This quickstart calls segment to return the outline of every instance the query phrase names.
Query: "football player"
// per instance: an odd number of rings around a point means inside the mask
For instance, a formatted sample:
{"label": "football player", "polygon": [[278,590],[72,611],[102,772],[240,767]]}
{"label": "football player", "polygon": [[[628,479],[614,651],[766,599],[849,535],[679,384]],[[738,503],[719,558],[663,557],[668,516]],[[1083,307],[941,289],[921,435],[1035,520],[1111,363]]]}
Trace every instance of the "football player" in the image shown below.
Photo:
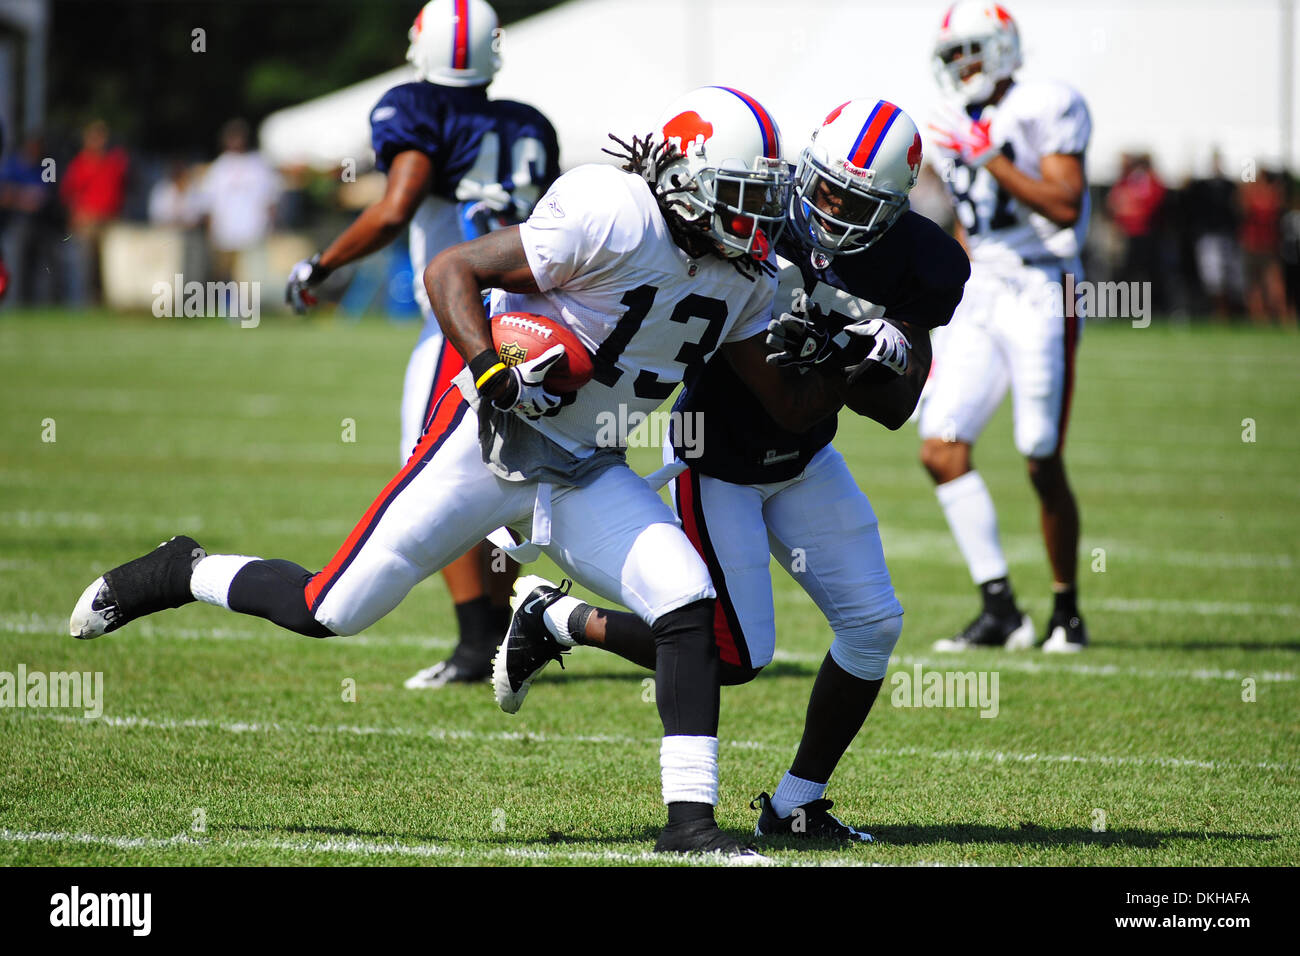
{"label": "football player", "polygon": [[931,124],[936,145],[947,161],[943,176],[956,208],[959,235],[969,250],[973,273],[964,299],[950,326],[937,338],[934,376],[925,393],[920,418],[921,462],[936,483],[938,500],[982,598],[982,610],[958,636],[936,642],[935,650],[956,651],[974,647],[1028,648],[1036,644],[1032,621],[1016,604],[999,538],[993,500],[971,457],[971,448],[1011,386],[1016,447],[1027,460],[1029,478],[1041,503],[1041,524],[1053,578],[1054,606],[1040,645],[1047,652],[1078,652],[1087,644],[1087,632],[1077,606],[1078,509],[1066,475],[1063,452],[1075,375],[1075,354],[1083,319],[1075,301],[1064,301],[1065,292],[1081,279],[1080,255],[1090,215],[1084,160],[1091,129],[1089,111],[1078,92],[1060,82],[1015,80],[1021,57],[1017,26],[1004,7],[982,0],[961,0],[947,11],[935,45],[933,70],[949,104]]}
{"label": "football player", "polygon": [[[798,754],[772,795],[759,794],[757,834],[783,834],[857,842],[871,837],[833,817],[825,794],[833,770],[862,726],[886,674],[889,658],[902,630],[902,608],[894,595],[872,506],[831,442],[838,426],[833,412],[807,431],[792,431],[756,400],[723,354],[687,383],[674,411],[700,417],[703,452],[696,458],[676,433],[664,457],[677,456],[688,468],[674,479],[674,501],[685,531],[709,569],[718,597],[712,624],[724,684],[746,683],[772,660],[776,640],[769,552],[809,594],[831,624],[835,636],[814,683]],[[949,321],[970,268],[961,246],[934,223],[908,209],[908,196],[921,166],[922,142],[912,119],[890,102],[858,99],[831,110],[798,161],[790,210],[790,228],[777,247],[785,265],[770,334],[771,362],[788,369],[791,382],[822,376],[844,380],[848,407],[895,430],[910,417],[930,369],[929,330]],[[636,615],[591,607],[537,576],[517,582],[514,618],[496,662],[493,685],[502,708],[515,713],[539,671],[574,645],[596,645],[650,668],[656,663],[654,635]]]}
{"label": "football player", "polygon": [[[384,616],[417,584],[502,525],[529,537],[575,579],[634,610],[652,631],[657,649],[656,690],[665,733],[660,760],[668,823],[657,844],[659,850],[723,852],[745,861],[753,853],[719,830],[712,815],[717,793],[718,658],[712,636],[715,595],[707,567],[662,500],[625,463],[625,447],[602,445],[603,422],[621,409],[646,415],[721,347],[779,424],[794,431],[805,428],[843,400],[830,377],[808,374],[792,389],[766,360],[765,335],[776,284],[769,258],[771,241],[782,230],[789,182],[776,123],[754,98],[730,88],[706,87],[683,96],[668,109],[649,142],[634,138],[626,166],[583,165],[559,177],[525,222],[452,247],[435,257],[423,274],[434,314],[466,366],[439,400],[417,449],[322,571],[314,574],[296,563],[234,554],[210,554],[183,535],[91,582],[69,620],[74,637],[94,638],[147,614],[197,600],[264,618],[299,634],[320,637],[358,633]],[[541,383],[562,352],[556,348],[509,368],[499,360],[479,291],[492,288],[491,313],[529,311],[565,324],[594,356],[595,378],[573,394],[554,396]]]}
{"label": "football player", "polygon": [[[322,252],[294,267],[285,298],[298,313],[316,301],[312,290],[337,269],[388,245],[407,228],[415,292],[425,322],[406,369],[401,409],[400,463],[406,461],[418,442],[431,411],[464,363],[445,337],[432,310],[422,280],[423,270],[436,254],[456,243],[525,219],[542,193],[558,175],[558,145],[553,125],[536,109],[518,102],[488,99],[487,90],[499,66],[497,16],[486,0],[432,0],[422,8],[410,31],[407,56],[418,78],[387,91],[369,114],[377,168],[387,174],[387,191]],[[515,566],[508,575],[489,573],[491,559],[487,545],[477,545],[442,570],[456,613],[460,641],[448,659],[420,671],[405,682],[408,688],[437,688],[449,683],[486,679],[495,642],[509,617],[508,596]]]}

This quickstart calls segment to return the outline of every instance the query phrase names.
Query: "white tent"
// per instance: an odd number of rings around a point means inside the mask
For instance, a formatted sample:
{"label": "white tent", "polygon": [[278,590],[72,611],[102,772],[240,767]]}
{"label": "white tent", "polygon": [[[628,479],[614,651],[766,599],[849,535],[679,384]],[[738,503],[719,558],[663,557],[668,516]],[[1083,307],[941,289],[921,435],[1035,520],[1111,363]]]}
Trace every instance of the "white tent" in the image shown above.
{"label": "white tent", "polygon": [[[503,48],[504,65],[491,89],[493,97],[519,99],[539,107],[558,127],[564,167],[601,159],[607,132],[645,132],[667,101],[688,88],[713,83],[742,87],[768,106],[782,126],[790,156],[829,108],[852,96],[877,96],[893,100],[923,122],[936,97],[928,53],[946,3],[754,0],[575,0],[507,27]],[[1099,181],[1114,176],[1120,151],[1140,148],[1152,152],[1158,168],[1172,180],[1200,170],[1214,145],[1222,148],[1228,169],[1300,161],[1300,98],[1292,95],[1294,50],[1300,47],[1300,19],[1288,14],[1295,0],[1236,0],[1230,6],[1213,0],[1073,0],[1006,0],[1021,29],[1026,61],[1023,75],[1061,78],[1082,90],[1095,119],[1089,168]],[[261,128],[262,148],[273,161],[335,166],[346,158],[368,161],[368,111],[385,89],[411,76],[402,68],[269,117]]]}

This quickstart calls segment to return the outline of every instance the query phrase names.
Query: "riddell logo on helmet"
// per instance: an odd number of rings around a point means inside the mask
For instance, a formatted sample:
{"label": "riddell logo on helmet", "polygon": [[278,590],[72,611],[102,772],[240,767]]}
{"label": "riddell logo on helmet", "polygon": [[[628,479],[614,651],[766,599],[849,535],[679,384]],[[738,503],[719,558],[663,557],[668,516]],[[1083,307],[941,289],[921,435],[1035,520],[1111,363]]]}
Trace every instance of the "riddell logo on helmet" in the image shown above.
{"label": "riddell logo on helmet", "polygon": [[670,142],[676,138],[679,143],[679,149],[684,153],[692,146],[699,145],[711,138],[714,132],[713,125],[693,110],[688,110],[674,117],[664,124],[663,131],[665,141]]}
{"label": "riddell logo on helmet", "polygon": [[874,177],[874,171],[858,167],[846,160],[842,160],[840,164],[845,173],[860,179],[869,179]]}

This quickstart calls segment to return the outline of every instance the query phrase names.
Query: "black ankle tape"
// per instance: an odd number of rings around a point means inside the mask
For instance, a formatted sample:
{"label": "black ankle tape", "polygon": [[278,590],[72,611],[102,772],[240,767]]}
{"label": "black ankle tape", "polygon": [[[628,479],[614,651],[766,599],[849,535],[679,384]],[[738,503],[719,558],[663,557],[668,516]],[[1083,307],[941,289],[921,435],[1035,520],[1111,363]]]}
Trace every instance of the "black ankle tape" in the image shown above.
{"label": "black ankle tape", "polygon": [[123,617],[128,620],[162,610],[179,607],[195,600],[190,589],[190,581],[194,562],[205,556],[204,550],[195,540],[187,536],[177,536],[145,555],[106,573],[104,578]]}

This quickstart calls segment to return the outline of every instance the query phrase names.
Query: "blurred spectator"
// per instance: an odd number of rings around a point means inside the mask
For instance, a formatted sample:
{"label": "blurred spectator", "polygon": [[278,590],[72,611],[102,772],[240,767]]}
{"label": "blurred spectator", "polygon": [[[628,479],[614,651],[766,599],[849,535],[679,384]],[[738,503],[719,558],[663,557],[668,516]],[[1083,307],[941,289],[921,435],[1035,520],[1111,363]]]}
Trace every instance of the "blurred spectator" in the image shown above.
{"label": "blurred spectator", "polygon": [[1293,179],[1290,184],[1290,199],[1288,211],[1283,215],[1281,231],[1281,257],[1283,265],[1286,294],[1288,323],[1294,325],[1300,318],[1300,179]]}
{"label": "blurred spectator", "polygon": [[120,216],[124,198],[128,164],[126,152],[120,146],[109,149],[109,128],[103,121],[95,120],[83,130],[83,146],[61,177],[60,195],[67,210],[71,232],[68,266],[69,301],[76,306],[99,300],[101,285],[99,271],[99,250],[105,226]]}
{"label": "blurred spectator", "polygon": [[1273,317],[1281,318],[1285,310],[1285,298],[1279,253],[1281,246],[1281,219],[1285,203],[1280,177],[1262,170],[1256,179],[1243,184],[1239,192],[1242,217],[1240,236],[1245,265],[1246,301],[1251,320],[1258,324],[1268,324]]}
{"label": "blurred spectator", "polygon": [[1122,280],[1133,282],[1151,282],[1153,304],[1160,309],[1164,300],[1162,287],[1156,280],[1161,270],[1160,253],[1156,228],[1166,189],[1152,168],[1149,154],[1125,155],[1121,158],[1121,175],[1111,190],[1107,202],[1111,217],[1126,240],[1126,248],[1122,269]]}
{"label": "blurred spectator", "polygon": [[1196,264],[1202,286],[1210,299],[1217,319],[1225,319],[1234,312],[1244,293],[1243,265],[1237,236],[1240,218],[1237,203],[1237,185],[1222,174],[1220,153],[1216,149],[1212,156],[1210,177],[1190,183],[1185,194],[1189,218],[1188,225],[1195,237]]}
{"label": "blurred spectator", "polygon": [[59,215],[55,186],[45,174],[43,139],[38,135],[31,135],[0,164],[0,232],[4,236],[3,257],[9,268],[11,284],[9,291],[11,301],[24,304],[53,301],[55,295],[53,266],[55,236]]}
{"label": "blurred spectator", "polygon": [[194,224],[198,218],[192,191],[189,171],[183,161],[174,159],[168,162],[165,175],[155,183],[149,193],[148,206],[148,219],[152,225],[184,228]]}
{"label": "blurred spectator", "polygon": [[197,208],[207,215],[212,256],[213,278],[220,281],[233,279],[237,255],[259,250],[270,231],[274,220],[274,210],[280,190],[278,178],[273,170],[258,153],[251,151],[249,126],[241,118],[226,122],[221,131],[222,152],[210,166],[198,190]]}

